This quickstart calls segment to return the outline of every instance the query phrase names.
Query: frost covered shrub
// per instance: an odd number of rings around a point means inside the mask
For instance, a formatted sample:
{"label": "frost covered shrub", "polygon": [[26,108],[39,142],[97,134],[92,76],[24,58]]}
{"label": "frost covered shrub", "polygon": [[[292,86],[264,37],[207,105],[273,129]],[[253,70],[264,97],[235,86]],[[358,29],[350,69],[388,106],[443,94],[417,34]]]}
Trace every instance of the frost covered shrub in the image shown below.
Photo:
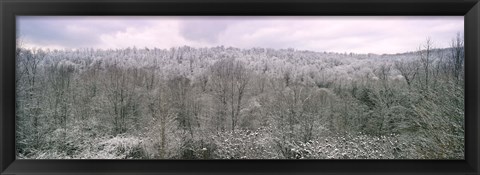
{"label": "frost covered shrub", "polygon": [[162,132],[162,125],[159,120],[155,120],[150,123],[150,127],[146,127],[146,132],[142,133],[143,137],[142,143],[145,153],[149,158],[156,159],[173,159],[178,158],[178,154],[179,156],[182,135],[182,131],[176,128],[177,123],[167,123],[164,132]]}
{"label": "frost covered shrub", "polygon": [[211,131],[201,130],[197,130],[193,132],[197,135],[194,137],[190,137],[193,136],[187,133],[182,135],[181,144],[178,154],[176,158],[183,159],[216,159],[216,154],[218,147],[215,140],[218,137],[212,137],[213,133]]}
{"label": "frost covered shrub", "polygon": [[[88,126],[77,124],[72,124],[68,129],[60,128],[51,131],[44,135],[43,144],[41,145],[30,154],[20,154],[17,156],[24,158],[42,159],[59,158],[64,159],[73,158],[75,159],[80,158],[84,158],[85,152],[91,151],[91,148],[98,144],[99,140],[91,137],[92,133]],[[85,158],[89,158],[92,156],[85,156]]]}
{"label": "frost covered shrub", "polygon": [[325,138],[307,142],[296,142],[290,143],[291,150],[295,155],[295,159],[397,159],[402,157],[401,154],[404,154],[404,150],[407,145],[400,143],[396,135],[383,136],[377,137],[365,135],[360,135],[356,136],[352,135],[345,135],[347,136],[331,137],[325,137]]}
{"label": "frost covered shrub", "polygon": [[274,150],[270,134],[265,128],[261,128],[255,131],[247,130],[237,130],[234,132],[228,132],[219,134],[214,137],[214,142],[217,148],[215,152],[215,158],[220,159],[271,159],[278,158],[278,154],[272,151]]}
{"label": "frost covered shrub", "polygon": [[131,159],[142,158],[147,157],[144,152],[142,146],[142,140],[138,138],[129,136],[121,135],[117,135],[117,136],[106,140],[99,143],[101,144],[97,147],[101,150],[99,152],[103,153],[107,153],[114,156],[119,159]]}
{"label": "frost covered shrub", "polygon": [[[66,155],[62,158],[85,159],[138,159],[149,158],[145,153],[144,147],[142,143],[142,139],[132,136],[118,135],[114,137],[110,136],[97,138],[96,139],[88,140],[90,142],[84,142],[81,149],[72,155]],[[57,154],[64,155],[64,153],[55,153]]]}

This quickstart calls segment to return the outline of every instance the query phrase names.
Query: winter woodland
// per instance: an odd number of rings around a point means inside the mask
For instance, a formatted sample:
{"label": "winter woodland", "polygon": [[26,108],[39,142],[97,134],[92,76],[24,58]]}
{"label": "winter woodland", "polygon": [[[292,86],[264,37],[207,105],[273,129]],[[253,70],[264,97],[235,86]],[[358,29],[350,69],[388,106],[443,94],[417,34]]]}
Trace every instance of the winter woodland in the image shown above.
{"label": "winter woodland", "polygon": [[243,49],[222,46],[205,48],[197,48],[186,46],[167,49],[151,48],[99,49],[88,48],[60,50],[25,48],[20,45],[17,49],[16,90],[16,139],[17,157],[21,159],[464,159],[464,55],[463,38],[459,35],[451,41],[449,48],[435,48],[433,38],[419,44],[418,50],[406,53],[377,55],[373,54],[318,52],[304,50],[259,48]]}

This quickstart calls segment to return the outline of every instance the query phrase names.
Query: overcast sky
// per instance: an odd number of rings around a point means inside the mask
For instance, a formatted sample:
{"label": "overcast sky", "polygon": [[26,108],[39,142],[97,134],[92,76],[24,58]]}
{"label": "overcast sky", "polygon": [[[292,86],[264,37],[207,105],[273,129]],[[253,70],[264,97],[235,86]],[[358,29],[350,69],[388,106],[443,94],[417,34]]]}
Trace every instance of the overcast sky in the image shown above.
{"label": "overcast sky", "polygon": [[464,21],[463,16],[397,17],[331,17],[326,16],[320,17],[187,17],[119,17],[60,17],[22,16],[17,18],[17,30],[23,42],[25,47],[60,49],[67,48],[121,48],[132,47],[167,48],[187,45],[194,47],[209,47],[222,45],[243,48],[259,47],[280,49],[285,48],[292,48],[303,50],[338,52],[373,53],[397,53],[416,50],[421,43],[428,37],[432,38],[435,47],[447,47],[457,32],[464,33]]}

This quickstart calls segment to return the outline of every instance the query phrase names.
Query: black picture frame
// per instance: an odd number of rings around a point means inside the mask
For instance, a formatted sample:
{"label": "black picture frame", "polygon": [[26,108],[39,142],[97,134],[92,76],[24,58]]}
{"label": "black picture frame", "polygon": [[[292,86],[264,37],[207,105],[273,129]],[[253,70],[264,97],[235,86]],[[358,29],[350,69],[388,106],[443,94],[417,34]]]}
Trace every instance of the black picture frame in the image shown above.
{"label": "black picture frame", "polygon": [[[479,126],[478,113],[479,88],[478,88],[480,48],[480,4],[478,0],[296,0],[178,0],[105,0],[101,1],[89,0],[0,0],[0,24],[1,28],[0,35],[1,40],[0,55],[0,174],[135,174],[370,174],[374,173],[383,174],[479,174],[480,164]],[[17,15],[143,15],[246,15],[250,16],[263,15],[309,15],[313,16],[322,15],[348,16],[353,15],[419,15],[426,16],[449,15],[465,15],[465,71],[466,75],[465,92],[465,119],[466,129],[465,160],[194,160],[15,160],[15,46],[15,19]]]}

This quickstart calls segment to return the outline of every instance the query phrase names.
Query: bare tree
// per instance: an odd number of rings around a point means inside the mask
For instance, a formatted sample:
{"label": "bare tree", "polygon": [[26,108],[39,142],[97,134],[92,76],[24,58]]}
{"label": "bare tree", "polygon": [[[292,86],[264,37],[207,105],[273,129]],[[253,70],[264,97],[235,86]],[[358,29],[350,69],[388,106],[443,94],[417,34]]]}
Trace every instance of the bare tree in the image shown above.
{"label": "bare tree", "polygon": [[[24,44],[24,43],[21,37],[17,35],[16,42],[16,54],[15,52],[17,66],[16,73],[16,85],[22,79],[27,69],[20,67],[23,61],[25,61],[25,59],[21,56],[27,51],[23,48]],[[18,88],[17,89],[18,91]]]}
{"label": "bare tree", "polygon": [[429,38],[427,38],[425,42],[419,49],[420,59],[423,69],[424,74],[425,88],[427,88],[429,83],[429,78],[430,72],[429,72],[431,65],[433,62],[432,54],[433,46],[433,41]]}
{"label": "bare tree", "polygon": [[287,88],[290,84],[292,78],[292,74],[290,69],[287,68],[284,72],[283,74],[283,78],[285,82],[285,86],[287,86]]}
{"label": "bare tree", "polygon": [[384,89],[387,89],[388,87],[388,78],[390,74],[391,68],[391,66],[387,64],[382,64],[381,66],[373,71],[374,73],[381,82]]}
{"label": "bare tree", "polygon": [[457,81],[461,78],[460,74],[461,75],[463,70],[464,56],[464,43],[463,39],[460,35],[460,33],[457,33],[456,37],[453,40],[452,38],[451,47],[451,61],[453,65],[453,75],[456,81],[459,82]]}
{"label": "bare tree", "polygon": [[40,127],[41,123],[39,114],[42,112],[40,104],[40,95],[38,92],[42,90],[43,88],[39,86],[38,80],[39,76],[40,62],[45,58],[47,53],[40,49],[33,49],[33,50],[25,52],[23,56],[21,56],[22,61],[20,62],[23,64],[20,69],[23,69],[24,74],[21,78],[25,77],[26,84],[25,91],[25,105],[24,103],[26,109],[25,113],[25,117],[34,121],[31,121],[31,126],[29,126],[33,128],[33,141],[34,147],[39,146],[40,142]]}
{"label": "bare tree", "polygon": [[400,73],[405,80],[409,87],[415,79],[418,73],[419,69],[419,67],[417,63],[413,61],[408,61],[402,62],[403,61],[399,61],[395,62],[395,67]]}
{"label": "bare tree", "polygon": [[192,124],[193,120],[189,103],[190,103],[194,100],[191,97],[191,80],[184,76],[178,75],[168,80],[169,93],[170,91],[172,96],[172,101],[171,101],[176,112],[178,122],[181,128],[187,131],[193,136]]}
{"label": "bare tree", "polygon": [[159,147],[158,149],[159,153],[158,158],[166,158],[167,150],[167,125],[171,123],[173,116],[171,109],[168,97],[164,89],[166,89],[155,76],[155,70],[151,75],[151,79],[150,81],[152,89],[148,93],[147,99],[148,103],[147,108],[150,114],[151,118],[148,122],[153,124],[153,133],[156,137],[159,133]]}
{"label": "bare tree", "polygon": [[223,107],[220,111],[220,115],[226,115],[228,109],[230,113],[231,129],[234,133],[238,120],[242,106],[242,100],[245,94],[246,87],[249,81],[249,76],[243,62],[238,61],[233,59],[227,59],[215,63],[212,67],[212,82],[215,93],[217,97],[220,101]]}
{"label": "bare tree", "polygon": [[[245,94],[245,90],[250,78],[245,67],[242,62],[239,61],[238,60],[234,66],[233,75],[234,81],[230,82],[232,83],[232,95],[231,93],[232,101],[232,131],[235,131],[235,127],[236,127],[242,106],[242,100]],[[236,106],[233,104],[236,103]]]}
{"label": "bare tree", "polygon": [[127,131],[127,120],[131,114],[130,108],[132,104],[132,92],[130,88],[130,83],[129,79],[128,74],[125,70],[120,67],[116,63],[107,67],[107,79],[104,83],[106,91],[106,96],[110,104],[111,110],[109,110],[109,114],[113,117],[114,135],[123,133]]}
{"label": "bare tree", "polygon": [[229,89],[228,82],[232,80],[230,79],[231,75],[231,65],[226,61],[221,61],[214,64],[211,68],[211,82],[213,93],[220,103],[217,107],[216,124],[218,130],[224,131],[226,127],[226,117],[228,109],[228,96]]}

